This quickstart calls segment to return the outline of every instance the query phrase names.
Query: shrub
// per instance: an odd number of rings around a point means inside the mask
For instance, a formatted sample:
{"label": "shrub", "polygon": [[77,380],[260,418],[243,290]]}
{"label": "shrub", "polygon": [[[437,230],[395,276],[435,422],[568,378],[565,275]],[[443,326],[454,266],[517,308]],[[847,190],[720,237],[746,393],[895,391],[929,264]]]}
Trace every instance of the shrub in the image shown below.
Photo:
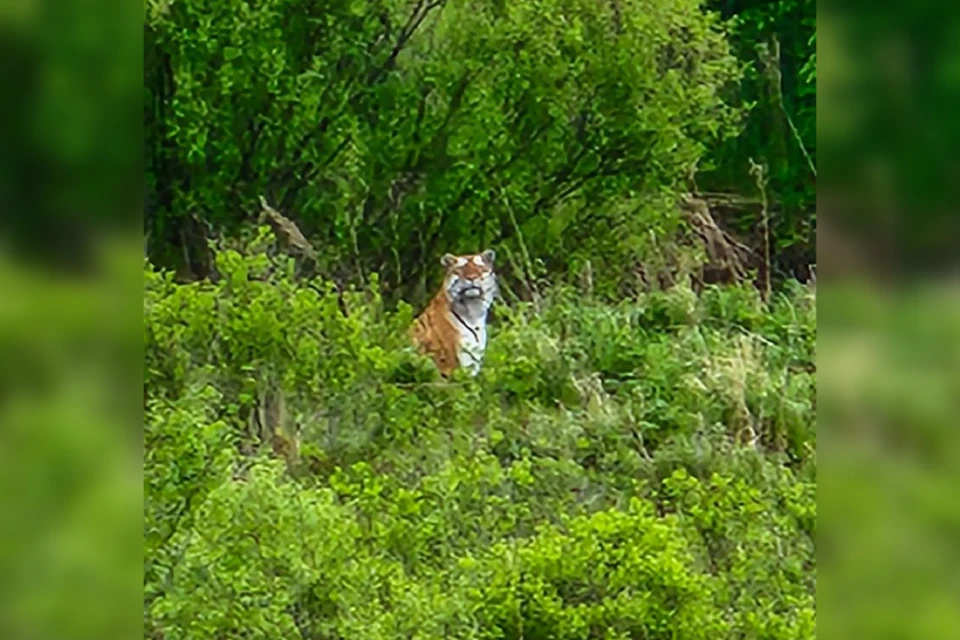
{"label": "shrub", "polygon": [[253,218],[250,210],[261,194],[297,220],[319,251],[321,271],[347,278],[379,272],[390,295],[422,296],[438,252],[491,244],[524,251],[562,271],[567,264],[592,258],[611,277],[617,260],[649,245],[650,232],[674,229],[678,219],[663,194],[684,178],[709,145],[735,132],[741,110],[723,100],[724,90],[741,75],[714,14],[701,9],[700,0],[626,0],[612,4],[589,0],[447,1],[342,0],[322,3],[282,0],[237,4],[220,0],[148,1],[145,38],[148,223],[153,261],[170,267],[186,260],[195,272],[208,273],[203,237],[211,228],[235,233]]}
{"label": "shrub", "polygon": [[[147,267],[145,301],[147,453],[145,457],[146,625],[166,637],[254,637],[449,638],[542,637],[813,638],[814,433],[812,368],[814,311],[807,289],[787,287],[767,307],[745,289],[706,290],[700,297],[682,286],[614,304],[561,288],[546,291],[537,310],[531,305],[499,306],[482,375],[440,381],[432,364],[407,343],[411,308],[386,309],[374,279],[368,289],[338,292],[320,280],[298,281],[270,252],[222,251],[216,281],[182,285]],[[277,463],[262,441],[284,422],[299,444],[299,454]],[[283,408],[264,429],[262,423],[278,397]]]}

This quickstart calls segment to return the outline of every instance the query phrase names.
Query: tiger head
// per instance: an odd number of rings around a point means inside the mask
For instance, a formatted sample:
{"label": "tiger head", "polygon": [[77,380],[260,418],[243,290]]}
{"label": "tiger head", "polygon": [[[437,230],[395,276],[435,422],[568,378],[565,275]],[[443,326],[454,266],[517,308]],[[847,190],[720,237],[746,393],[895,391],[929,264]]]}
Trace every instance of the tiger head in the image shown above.
{"label": "tiger head", "polygon": [[486,308],[492,304],[496,291],[496,277],[493,269],[495,253],[491,248],[478,254],[455,256],[451,254],[445,254],[441,259],[441,263],[445,268],[444,291],[451,303],[459,306],[482,307]]}

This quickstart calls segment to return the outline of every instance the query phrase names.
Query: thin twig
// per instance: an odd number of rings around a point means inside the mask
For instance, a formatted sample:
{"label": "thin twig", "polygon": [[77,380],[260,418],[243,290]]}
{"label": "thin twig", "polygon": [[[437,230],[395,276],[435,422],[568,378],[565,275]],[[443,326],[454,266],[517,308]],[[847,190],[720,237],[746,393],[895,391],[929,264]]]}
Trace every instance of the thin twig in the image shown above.
{"label": "thin twig", "polygon": [[446,382],[419,382],[417,383],[392,383],[392,386],[402,389],[431,388],[452,388],[462,386],[461,384]]}
{"label": "thin twig", "polygon": [[538,289],[536,285],[534,269],[523,235],[508,197],[504,188],[498,181],[498,187],[500,194],[500,198],[504,205],[517,238],[521,254],[523,265],[522,273],[526,282],[528,289],[532,294],[534,305],[539,313],[540,307],[540,297]]}
{"label": "thin twig", "polygon": [[779,39],[774,35],[772,39],[772,53],[764,46],[759,51],[761,60],[774,83],[776,91],[776,101],[797,143],[799,148],[815,178],[817,177],[817,170],[811,156],[807,150],[802,138],[791,117],[785,105],[783,98],[782,75],[780,68],[780,46]]}
{"label": "thin twig", "polygon": [[761,217],[761,228],[763,247],[763,262],[761,266],[763,270],[761,277],[761,293],[764,303],[768,302],[771,294],[771,273],[769,218],[769,213],[767,193],[767,168],[765,164],[756,164],[753,159],[749,157],[750,167],[750,173],[755,179],[760,194],[762,206]]}

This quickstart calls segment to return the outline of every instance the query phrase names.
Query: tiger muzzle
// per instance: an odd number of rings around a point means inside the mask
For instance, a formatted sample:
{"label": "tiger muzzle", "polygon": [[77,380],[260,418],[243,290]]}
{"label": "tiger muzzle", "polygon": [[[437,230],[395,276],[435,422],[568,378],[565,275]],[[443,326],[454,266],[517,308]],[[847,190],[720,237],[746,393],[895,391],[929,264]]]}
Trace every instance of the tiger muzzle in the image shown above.
{"label": "tiger muzzle", "polygon": [[479,284],[469,283],[462,288],[460,292],[460,298],[479,298],[483,296],[483,291]]}

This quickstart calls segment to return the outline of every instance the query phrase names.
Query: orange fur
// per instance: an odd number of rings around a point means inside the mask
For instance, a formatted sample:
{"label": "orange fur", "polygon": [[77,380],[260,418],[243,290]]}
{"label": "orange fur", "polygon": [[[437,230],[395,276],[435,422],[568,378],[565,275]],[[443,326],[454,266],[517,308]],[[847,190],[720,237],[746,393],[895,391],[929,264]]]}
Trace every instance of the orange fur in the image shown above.
{"label": "orange fur", "polygon": [[441,289],[428,306],[416,319],[411,328],[412,339],[421,352],[431,356],[443,376],[449,376],[458,365],[458,349],[459,335],[450,321],[448,312],[450,304],[445,292]]}

